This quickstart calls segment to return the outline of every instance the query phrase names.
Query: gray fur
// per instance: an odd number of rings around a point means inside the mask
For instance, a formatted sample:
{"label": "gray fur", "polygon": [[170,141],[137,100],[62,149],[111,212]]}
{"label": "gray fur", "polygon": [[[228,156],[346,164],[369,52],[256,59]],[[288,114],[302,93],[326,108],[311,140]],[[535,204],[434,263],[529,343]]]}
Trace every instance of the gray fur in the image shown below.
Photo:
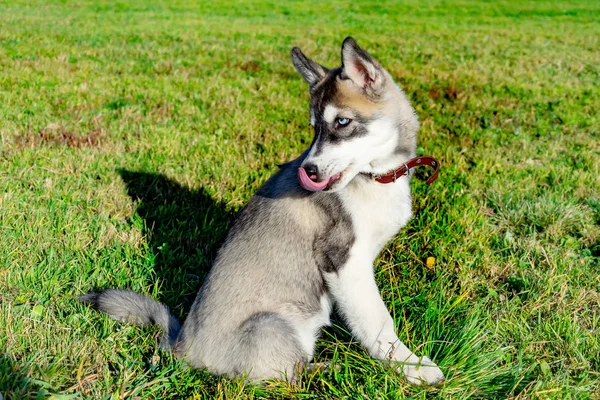
{"label": "gray fur", "polygon": [[[321,237],[328,235],[349,235],[344,231],[331,229],[343,218],[343,214],[328,213],[327,205],[330,201],[324,193],[309,195],[298,184],[296,174],[301,158],[286,165],[263,186],[241,212],[230,232],[192,308],[193,312],[186,321],[181,334],[183,339],[176,350],[193,365],[200,367],[207,366],[220,375],[231,369],[222,353],[221,347],[236,347],[237,359],[248,359],[247,367],[254,366],[252,359],[256,349],[248,344],[246,327],[249,321],[255,319],[267,309],[274,311],[266,319],[280,325],[283,334],[268,338],[277,352],[288,351],[291,358],[283,364],[267,366],[275,371],[293,371],[299,361],[309,361],[308,355],[293,341],[294,331],[285,326],[280,318],[281,313],[292,319],[310,319],[321,311],[320,297],[326,294],[326,286],[313,252],[314,243]],[[191,344],[189,338],[202,339],[203,345]],[[257,354],[263,364],[267,362],[262,355]],[[256,329],[257,334],[264,336],[264,330]],[[242,341],[239,332],[245,332]],[[255,370],[250,376],[258,376]]]}
{"label": "gray fur", "polygon": [[325,229],[315,236],[313,243],[313,256],[319,269],[324,272],[329,273],[334,272],[343,267],[347,260],[350,249],[354,243],[354,236],[351,218],[344,209],[338,196],[334,193],[328,194],[318,193],[315,197],[316,203],[327,217]]}
{"label": "gray fur", "polygon": [[151,325],[157,325],[163,328],[163,335],[161,341],[161,347],[168,348],[173,344],[178,336],[180,331],[180,323],[175,317],[171,315],[167,307],[149,297],[141,295],[132,291],[108,289],[98,293],[93,292],[80,296],[79,300],[93,306],[99,310],[106,313],[116,320],[123,322],[127,322],[142,326]]}
{"label": "gray fur", "polygon": [[295,46],[292,50],[291,55],[292,61],[298,73],[303,77],[310,87],[312,87],[318,83],[326,73],[327,69],[318,64],[306,57],[300,49]]}

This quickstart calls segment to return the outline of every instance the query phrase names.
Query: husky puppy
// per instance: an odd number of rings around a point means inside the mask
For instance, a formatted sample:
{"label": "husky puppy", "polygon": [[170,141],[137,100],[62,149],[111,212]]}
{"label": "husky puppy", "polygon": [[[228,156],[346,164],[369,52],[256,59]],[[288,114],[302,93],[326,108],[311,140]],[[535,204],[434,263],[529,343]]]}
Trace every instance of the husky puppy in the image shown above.
{"label": "husky puppy", "polygon": [[381,184],[373,178],[394,169],[416,155],[418,119],[408,99],[385,69],[349,37],[342,44],[342,66],[328,70],[305,56],[298,47],[290,53],[295,68],[308,84],[310,93],[310,123],[316,132],[312,144],[299,158],[286,164],[261,187],[240,213],[228,235],[182,327],[166,307],[152,299],[129,291],[111,289],[85,295],[81,299],[119,320],[136,323],[160,325],[164,330],[163,344],[193,367],[208,369],[211,373],[228,376],[245,376],[252,380],[278,378],[293,380],[299,368],[312,360],[316,340],[322,327],[330,324],[330,313],[335,305],[351,331],[373,358],[392,362],[412,384],[438,384],[444,380],[443,372],[428,358],[417,356],[401,342],[395,332],[395,324],[380,296],[374,277],[373,262],[383,247],[411,218],[410,175],[401,176],[391,184]]}

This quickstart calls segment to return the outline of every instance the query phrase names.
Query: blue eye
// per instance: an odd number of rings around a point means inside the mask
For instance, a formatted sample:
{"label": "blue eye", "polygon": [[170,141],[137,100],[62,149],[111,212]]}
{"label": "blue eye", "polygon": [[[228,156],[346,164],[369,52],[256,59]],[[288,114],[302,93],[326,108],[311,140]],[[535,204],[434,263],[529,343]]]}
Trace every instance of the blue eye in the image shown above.
{"label": "blue eye", "polygon": [[352,120],[348,118],[337,118],[337,125],[340,127],[345,127],[345,126],[349,125]]}

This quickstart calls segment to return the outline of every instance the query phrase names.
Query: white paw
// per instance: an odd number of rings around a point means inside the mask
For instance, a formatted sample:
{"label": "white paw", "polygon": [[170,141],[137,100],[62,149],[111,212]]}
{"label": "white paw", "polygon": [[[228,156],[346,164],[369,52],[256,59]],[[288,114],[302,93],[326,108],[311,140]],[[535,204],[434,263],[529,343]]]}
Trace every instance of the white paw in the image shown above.
{"label": "white paw", "polygon": [[444,379],[444,375],[440,368],[427,357],[422,357],[421,361],[412,365],[405,365],[402,369],[409,383],[413,385],[436,385],[442,383]]}

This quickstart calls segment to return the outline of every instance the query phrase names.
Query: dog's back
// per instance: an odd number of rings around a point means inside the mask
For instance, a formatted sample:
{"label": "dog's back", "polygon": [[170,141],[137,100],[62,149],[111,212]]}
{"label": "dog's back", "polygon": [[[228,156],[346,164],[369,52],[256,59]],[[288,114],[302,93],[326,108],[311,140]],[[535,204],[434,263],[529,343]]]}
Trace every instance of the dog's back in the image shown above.
{"label": "dog's back", "polygon": [[[313,346],[319,327],[329,322],[329,302],[324,280],[314,255],[315,239],[326,232],[326,227],[335,223],[331,214],[311,196],[301,189],[297,183],[296,172],[301,159],[285,165],[266,183],[242,210],[218,255],[212,270],[206,279],[186,320],[175,350],[194,366],[207,367],[217,373],[251,371],[251,377],[271,376],[281,370],[282,359],[287,359],[286,372],[290,374],[300,360],[308,361],[312,356]],[[343,212],[338,209],[334,215]]]}

